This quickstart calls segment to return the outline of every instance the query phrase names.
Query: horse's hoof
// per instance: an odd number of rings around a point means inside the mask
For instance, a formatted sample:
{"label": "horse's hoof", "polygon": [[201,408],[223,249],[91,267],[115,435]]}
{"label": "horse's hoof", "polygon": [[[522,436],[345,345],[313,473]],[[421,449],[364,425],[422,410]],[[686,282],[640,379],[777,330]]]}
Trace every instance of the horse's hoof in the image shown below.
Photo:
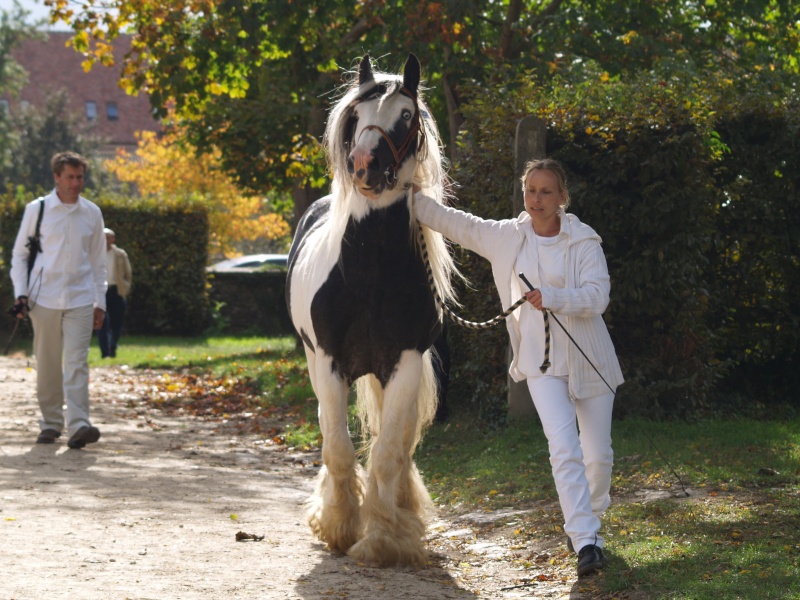
{"label": "horse's hoof", "polygon": [[420,540],[400,539],[393,539],[382,533],[371,533],[360,540],[347,551],[348,556],[360,563],[381,568],[403,566],[418,568],[423,568],[427,566],[428,559],[426,551]]}

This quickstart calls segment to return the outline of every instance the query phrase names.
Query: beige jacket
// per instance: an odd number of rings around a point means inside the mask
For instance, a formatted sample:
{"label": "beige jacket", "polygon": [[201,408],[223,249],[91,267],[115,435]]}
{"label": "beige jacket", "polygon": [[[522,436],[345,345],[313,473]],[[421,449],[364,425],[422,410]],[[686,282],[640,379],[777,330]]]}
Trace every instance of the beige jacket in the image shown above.
{"label": "beige jacket", "polygon": [[126,252],[113,244],[108,252],[113,254],[114,266],[114,271],[116,279],[117,290],[120,296],[126,298],[130,292],[132,284],[132,269]]}

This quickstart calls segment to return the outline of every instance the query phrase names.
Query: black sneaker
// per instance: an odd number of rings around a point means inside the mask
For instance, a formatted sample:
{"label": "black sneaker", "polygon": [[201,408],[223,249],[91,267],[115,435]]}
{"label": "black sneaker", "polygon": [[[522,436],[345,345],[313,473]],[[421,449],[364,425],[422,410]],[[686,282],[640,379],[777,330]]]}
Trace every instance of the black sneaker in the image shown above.
{"label": "black sneaker", "polygon": [[40,432],[35,443],[40,444],[50,444],[55,443],[56,439],[61,436],[61,432],[53,429],[45,429]]}
{"label": "black sneaker", "polygon": [[68,447],[72,449],[80,449],[84,447],[89,443],[94,443],[98,441],[101,435],[98,428],[91,426],[83,426],[68,440]]}
{"label": "black sneaker", "polygon": [[577,575],[580,577],[593,573],[597,570],[602,568],[606,565],[606,560],[602,549],[594,545],[590,544],[583,547],[580,551],[578,557]]}
{"label": "black sneaker", "polygon": [[575,552],[574,547],[573,545],[570,537],[567,537],[567,541],[566,542],[568,550],[573,553]]}

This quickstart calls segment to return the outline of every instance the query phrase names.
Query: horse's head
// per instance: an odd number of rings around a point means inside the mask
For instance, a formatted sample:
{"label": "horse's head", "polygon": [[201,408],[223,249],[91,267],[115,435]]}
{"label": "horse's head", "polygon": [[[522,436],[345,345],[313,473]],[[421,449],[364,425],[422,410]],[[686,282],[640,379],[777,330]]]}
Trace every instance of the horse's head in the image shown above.
{"label": "horse's head", "polygon": [[418,94],[420,79],[420,65],[416,56],[409,53],[402,78],[387,76],[375,78],[368,55],[362,59],[359,68],[357,95],[349,104],[344,125],[340,130],[340,142],[346,152],[346,169],[356,189],[369,200],[377,200],[386,190],[391,191],[398,187],[404,189],[411,185],[416,167],[416,155],[420,146],[421,127]]}

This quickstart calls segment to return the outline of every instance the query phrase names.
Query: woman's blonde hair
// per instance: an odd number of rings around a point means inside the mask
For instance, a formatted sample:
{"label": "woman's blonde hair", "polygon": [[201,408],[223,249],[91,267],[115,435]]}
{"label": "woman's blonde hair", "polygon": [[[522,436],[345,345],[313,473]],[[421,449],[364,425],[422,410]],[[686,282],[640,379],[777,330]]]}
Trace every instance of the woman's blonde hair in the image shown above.
{"label": "woman's blonde hair", "polygon": [[564,202],[560,205],[564,209],[568,208],[570,201],[570,195],[567,186],[567,178],[566,173],[563,167],[557,160],[549,158],[543,159],[534,159],[526,163],[522,177],[520,179],[523,193],[524,193],[527,179],[531,172],[538,170],[549,170],[557,176],[559,187],[559,191],[563,192],[564,196]]}

